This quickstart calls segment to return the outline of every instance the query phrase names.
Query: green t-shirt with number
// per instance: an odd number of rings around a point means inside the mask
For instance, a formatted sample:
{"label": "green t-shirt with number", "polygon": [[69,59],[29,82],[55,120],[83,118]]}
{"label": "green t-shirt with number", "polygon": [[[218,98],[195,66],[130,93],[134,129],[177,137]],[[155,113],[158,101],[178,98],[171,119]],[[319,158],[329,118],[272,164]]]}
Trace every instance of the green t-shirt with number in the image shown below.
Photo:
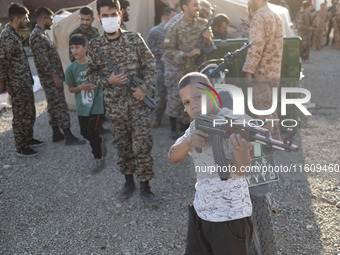
{"label": "green t-shirt with number", "polygon": [[[101,88],[96,88],[95,90],[85,91],[85,90],[75,93],[75,99],[77,114],[80,116],[88,116],[91,114],[104,114],[103,93]],[[86,80],[86,68],[87,64],[78,64],[76,60],[67,67],[66,72],[65,83],[72,86],[77,87],[84,83]]]}

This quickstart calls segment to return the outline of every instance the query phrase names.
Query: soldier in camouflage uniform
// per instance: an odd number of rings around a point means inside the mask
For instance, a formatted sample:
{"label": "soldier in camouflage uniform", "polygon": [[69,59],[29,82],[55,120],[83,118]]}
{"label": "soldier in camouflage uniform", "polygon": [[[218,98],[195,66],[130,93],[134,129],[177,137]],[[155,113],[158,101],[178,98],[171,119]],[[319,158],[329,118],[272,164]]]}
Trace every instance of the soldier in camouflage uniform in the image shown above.
{"label": "soldier in camouflage uniform", "polygon": [[302,38],[302,43],[301,48],[302,46],[302,60],[305,62],[310,62],[309,59],[310,50],[311,38],[311,31],[313,31],[314,30],[310,11],[312,7],[310,3],[311,2],[304,1],[302,7],[304,8],[298,14],[297,13],[296,20],[298,31],[299,36]]}
{"label": "soldier in camouflage uniform", "polygon": [[130,9],[130,5],[129,1],[125,0],[121,0],[119,1],[121,6],[122,17],[121,21],[120,28],[124,30],[127,30],[127,28],[124,22],[128,22],[129,21]]}
{"label": "soldier in camouflage uniform", "polygon": [[25,27],[29,21],[28,16],[28,10],[23,5],[12,3],[9,7],[9,21],[0,35],[0,93],[4,92],[6,89],[11,97],[13,115],[12,124],[17,155],[21,157],[29,157],[38,156],[37,152],[30,148],[30,146],[37,146],[43,143],[33,138],[33,128],[36,116],[33,91],[33,80],[28,61],[18,30]]}
{"label": "soldier in camouflage uniform", "polygon": [[[80,34],[84,35],[87,39],[88,42],[92,39],[99,36],[100,35],[98,29],[94,27],[92,27],[92,24],[94,20],[92,8],[88,6],[87,6],[80,9],[80,15],[81,25],[70,34],[70,39],[71,37],[71,36],[76,34]],[[70,49],[69,51],[70,60],[72,63],[75,59],[72,54]]]}
{"label": "soldier in camouflage uniform", "polygon": [[152,124],[152,128],[157,128],[160,126],[162,118],[166,108],[166,99],[167,93],[166,88],[164,84],[164,65],[161,59],[164,51],[163,46],[165,35],[164,27],[169,20],[176,14],[176,10],[170,7],[164,7],[162,17],[162,22],[150,30],[147,40],[147,44],[151,51],[154,55],[156,59],[156,68],[157,74],[156,85],[157,89],[155,99],[156,106],[155,113],[155,119]]}
{"label": "soldier in camouflage uniform", "polygon": [[[154,177],[153,166],[153,160],[151,154],[151,150],[153,144],[149,119],[151,110],[143,101],[145,95],[140,88],[136,88],[130,89],[126,83],[126,74],[132,77],[142,76],[146,84],[154,84],[155,76],[155,61],[151,52],[140,35],[140,34],[123,30],[119,28],[119,21],[122,16],[118,0],[97,0],[97,10],[105,33],[91,41],[89,46],[87,70],[86,70],[88,82],[102,87],[106,109],[106,114],[111,121],[113,132],[113,143],[117,150],[118,154],[118,163],[121,173],[125,176],[126,182],[123,188],[119,193],[119,200],[125,200],[132,196],[135,187],[133,173],[136,173],[137,179],[140,183],[141,191],[140,195],[149,204],[154,205],[158,203],[158,198],[150,191],[149,181]],[[102,54],[122,73],[115,75],[108,64],[100,55]],[[146,85],[142,85],[146,90]]]}
{"label": "soldier in camouflage uniform", "polygon": [[[183,106],[178,94],[177,84],[180,78],[187,73],[193,71],[198,67],[197,62],[199,55],[210,52],[216,48],[212,41],[212,32],[206,29],[207,20],[198,17],[200,8],[198,0],[181,0],[180,4],[183,11],[183,17],[174,24],[166,35],[164,42],[164,56],[175,66],[175,70],[177,70],[177,75],[168,78],[166,77],[167,69],[165,72],[165,79],[168,92],[168,96],[166,113],[170,118],[171,139],[177,139],[178,135],[176,125],[176,119],[182,111]],[[205,41],[204,49],[200,49],[203,36],[206,40]]]}
{"label": "soldier in camouflage uniform", "polygon": [[[74,145],[83,144],[86,142],[75,137],[74,137],[70,130],[70,119],[63,89],[64,89],[63,81],[65,77],[59,55],[54,45],[48,36],[45,30],[50,28],[53,23],[53,12],[47,8],[41,7],[36,10],[37,24],[30,37],[30,44],[34,58],[40,81],[45,93],[48,106],[48,111],[50,119],[49,123],[52,127],[53,135],[52,139],[54,143],[65,139],[65,145]],[[59,128],[63,128],[64,134],[60,132]]]}
{"label": "soldier in camouflage uniform", "polygon": [[312,50],[321,50],[322,48],[321,44],[322,42],[323,37],[326,25],[327,13],[327,5],[324,3],[323,2],[320,6],[320,10],[319,10],[315,12],[315,16],[313,18],[313,23],[316,26],[314,31],[313,32]]}
{"label": "soldier in camouflage uniform", "polygon": [[[267,110],[271,108],[272,104],[272,87],[279,87],[280,81],[283,45],[282,22],[278,15],[269,9],[266,0],[250,0],[249,5],[254,14],[251,24],[249,35],[249,41],[253,42],[253,46],[248,50],[246,61],[244,64],[243,69],[248,84],[253,87],[253,105],[256,110]],[[273,138],[280,139],[280,134],[278,122],[276,120],[272,128],[271,123],[266,126],[270,131]],[[266,118],[271,119],[278,119],[278,114],[275,112],[270,115],[260,116],[253,115],[254,118],[258,119],[262,119]],[[255,83],[250,82],[251,78],[256,79]]]}

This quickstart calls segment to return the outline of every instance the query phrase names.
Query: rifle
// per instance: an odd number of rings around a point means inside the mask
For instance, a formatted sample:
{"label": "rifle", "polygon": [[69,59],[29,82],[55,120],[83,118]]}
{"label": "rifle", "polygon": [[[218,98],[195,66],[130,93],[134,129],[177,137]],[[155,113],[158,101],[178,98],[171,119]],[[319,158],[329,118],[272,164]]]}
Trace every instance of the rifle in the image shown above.
{"label": "rifle", "polygon": [[[205,38],[203,37],[201,42],[200,45],[200,49],[201,53],[196,60],[196,65],[199,66],[200,64],[204,59],[203,49],[205,48]],[[206,25],[206,27],[205,31],[211,28],[213,22],[215,10],[216,10],[216,6],[215,6],[211,8],[211,15]]]}
{"label": "rifle", "polygon": [[[146,94],[143,100],[147,105],[149,108],[154,109],[156,108],[156,105],[154,101],[151,96],[149,96],[147,91],[142,88],[141,88],[139,83],[143,83],[142,79],[132,78],[128,75],[126,75],[127,79],[127,86],[130,88],[136,88],[138,87]],[[98,52],[98,56],[103,60],[108,63],[109,66],[116,75],[120,73],[121,73],[104,55],[100,52]],[[151,87],[154,89],[152,86]]]}
{"label": "rifle", "polygon": [[[235,118],[228,116],[220,117],[222,116],[208,115],[198,115],[195,120],[195,125],[196,129],[208,133],[212,143],[214,159],[216,164],[222,166],[230,166],[232,161],[225,156],[223,142],[230,137],[234,133],[239,135],[250,142],[256,142],[263,145],[265,151],[272,152],[275,150],[279,150],[289,152],[298,150],[298,146],[292,143],[294,134],[292,129],[288,129],[284,139],[282,141],[271,138],[271,134],[267,128],[257,127],[250,125],[245,121],[241,123]],[[219,172],[220,180],[227,180],[231,172]]]}
{"label": "rifle", "polygon": [[229,52],[224,55],[223,58],[220,59],[220,61],[223,61],[216,67],[210,68],[206,68],[202,70],[202,73],[206,75],[209,78],[215,78],[219,76],[221,71],[223,71],[229,66],[244,53],[246,53],[244,52],[254,44],[251,42],[249,43],[245,43],[241,48],[236,50],[233,52]]}

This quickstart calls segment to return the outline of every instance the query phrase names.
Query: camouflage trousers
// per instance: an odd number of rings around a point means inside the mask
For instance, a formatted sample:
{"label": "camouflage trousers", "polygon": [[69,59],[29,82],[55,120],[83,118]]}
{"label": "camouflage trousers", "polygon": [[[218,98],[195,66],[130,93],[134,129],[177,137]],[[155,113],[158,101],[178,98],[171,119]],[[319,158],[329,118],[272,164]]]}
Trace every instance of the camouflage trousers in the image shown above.
{"label": "camouflage trousers", "polygon": [[175,117],[177,118],[183,111],[183,105],[180,98],[178,91],[178,83],[181,77],[181,72],[178,67],[172,64],[168,59],[163,57],[162,59],[164,64],[164,80],[165,86],[167,89],[167,95],[166,114],[171,117]]}
{"label": "camouflage trousers", "polygon": [[148,108],[144,102],[139,101],[133,97],[131,92],[127,91],[117,96],[112,96],[109,91],[104,90],[104,99],[106,110],[106,116],[110,118],[113,132],[113,142],[118,154],[118,165],[122,174],[125,175],[136,173],[136,176],[139,181],[146,181],[152,179],[154,175],[153,168],[153,160],[151,153],[153,143],[150,125],[150,108]]}
{"label": "camouflage trousers", "polygon": [[15,143],[16,149],[18,150],[29,143],[33,136],[33,128],[35,121],[36,117],[36,113],[34,99],[33,90],[31,89],[28,91],[22,91],[14,93],[9,93],[11,97],[12,105],[12,110],[13,114],[12,125]]}
{"label": "camouflage trousers", "polygon": [[157,75],[156,82],[156,89],[157,89],[155,97],[156,108],[155,111],[155,118],[161,120],[166,109],[167,95],[167,88],[165,87],[164,80],[164,65],[162,61],[157,59],[156,66]]}
{"label": "camouflage trousers", "polygon": [[302,39],[301,48],[301,53],[302,59],[303,61],[308,60],[309,60],[310,50],[310,41],[311,39],[310,32],[306,32],[302,33],[299,33],[299,35]]}
{"label": "camouflage trousers", "polygon": [[314,50],[320,50],[323,48],[321,47],[323,36],[323,32],[325,32],[321,29],[316,29],[318,30],[313,31],[312,48]]}
{"label": "camouflage trousers", "polygon": [[68,112],[68,108],[65,97],[64,92],[64,88],[60,89],[56,88],[55,84],[52,79],[41,78],[40,81],[45,93],[46,98],[47,102],[47,106],[49,115],[49,124],[52,126],[58,126],[59,128],[66,129],[70,128],[70,117]]}
{"label": "camouflage trousers", "polygon": [[[253,105],[255,109],[260,110],[266,110],[270,109],[272,105],[273,95],[272,88],[275,87],[279,88],[279,80],[266,80],[257,81],[259,82],[251,88],[253,88]],[[280,129],[279,122],[277,121],[269,121],[265,127],[266,128],[270,131],[271,135],[274,139],[281,139],[280,134]],[[252,114],[253,119],[279,119],[276,111],[275,110],[272,114],[268,115],[258,115]]]}

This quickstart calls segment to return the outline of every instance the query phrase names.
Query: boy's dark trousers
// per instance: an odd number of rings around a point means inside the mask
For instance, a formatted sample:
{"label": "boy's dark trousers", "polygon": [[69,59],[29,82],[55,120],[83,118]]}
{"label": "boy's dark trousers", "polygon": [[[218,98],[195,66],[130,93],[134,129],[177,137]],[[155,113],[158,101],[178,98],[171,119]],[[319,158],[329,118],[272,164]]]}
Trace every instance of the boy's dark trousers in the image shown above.
{"label": "boy's dark trousers", "polygon": [[185,255],[247,255],[249,250],[251,240],[253,232],[253,225],[250,217],[230,221],[220,222],[209,222],[199,218],[193,206],[189,204],[189,217],[187,239],[187,245]]}
{"label": "boy's dark trousers", "polygon": [[85,116],[78,116],[78,117],[80,128],[81,135],[89,141],[92,149],[92,153],[96,159],[101,159],[102,157],[102,152],[101,147],[102,139],[99,134],[100,129],[100,125],[104,116],[105,115],[99,114],[95,115]]}

